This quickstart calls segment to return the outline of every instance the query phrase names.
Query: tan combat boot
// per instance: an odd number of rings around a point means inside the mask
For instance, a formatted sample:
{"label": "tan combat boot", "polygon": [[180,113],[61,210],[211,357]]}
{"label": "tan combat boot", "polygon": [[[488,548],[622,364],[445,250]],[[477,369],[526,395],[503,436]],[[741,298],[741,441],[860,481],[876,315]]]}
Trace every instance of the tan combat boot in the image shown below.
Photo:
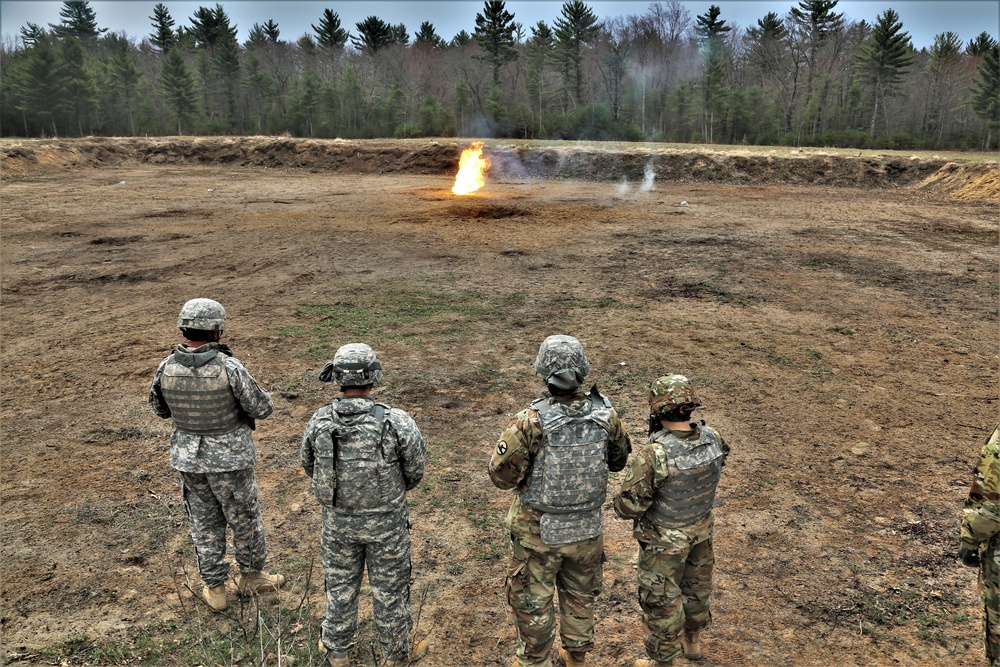
{"label": "tan combat boot", "polygon": [[652,660],[654,659],[638,659],[633,663],[633,667],[674,667],[674,660],[666,661],[667,662]]}
{"label": "tan combat boot", "polygon": [[424,638],[416,643],[411,648],[407,657],[386,661],[386,667],[405,667],[408,665],[414,664],[426,656],[429,652],[429,638]]}
{"label": "tan combat boot", "polygon": [[208,605],[213,612],[219,612],[223,611],[227,608],[226,589],[225,582],[214,587],[205,586],[202,592],[202,598]]}
{"label": "tan combat boot", "polygon": [[585,667],[586,653],[582,652],[572,652],[563,647],[559,647],[559,655],[562,659],[567,667]]}
{"label": "tan combat boot", "polygon": [[684,651],[685,657],[692,660],[699,660],[703,657],[700,638],[700,632],[685,632],[682,642],[682,646]]}
{"label": "tan combat boot", "polygon": [[239,592],[243,595],[251,595],[276,590],[284,583],[285,579],[283,575],[279,574],[269,574],[265,572],[258,572],[251,571],[247,572],[241,572],[237,577],[236,582],[236,586]]}
{"label": "tan combat boot", "polygon": [[325,654],[327,659],[328,664],[332,667],[350,667],[349,657],[336,658],[329,654],[327,647],[323,643],[322,638],[320,637],[318,646],[321,653]]}

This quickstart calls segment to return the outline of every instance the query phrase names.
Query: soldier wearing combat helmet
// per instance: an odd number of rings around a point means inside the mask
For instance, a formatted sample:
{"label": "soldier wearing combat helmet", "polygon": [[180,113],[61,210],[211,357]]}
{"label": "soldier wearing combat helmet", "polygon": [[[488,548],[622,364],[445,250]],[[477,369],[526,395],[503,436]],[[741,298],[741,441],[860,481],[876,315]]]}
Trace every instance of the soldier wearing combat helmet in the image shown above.
{"label": "soldier wearing combat helmet", "polygon": [[631,449],[629,435],[608,399],[594,388],[586,393],[581,388],[590,366],[579,340],[570,336],[558,335],[545,338],[539,349],[533,370],[544,380],[549,392],[513,417],[500,439],[489,463],[490,478],[498,488],[517,490],[506,519],[511,541],[507,581],[507,599],[514,612],[518,643],[513,667],[550,666],[556,626],[554,599],[558,590],[561,645],[559,653],[567,667],[584,667],[587,653],[594,649],[594,605],[602,584],[603,551],[602,506],[605,501],[608,472],[622,470]]}
{"label": "soldier wearing combat helmet", "polygon": [[227,607],[226,586],[230,568],[226,558],[226,526],[231,527],[239,573],[235,583],[240,593],[249,594],[278,589],[285,577],[264,572],[266,544],[255,478],[256,453],[252,435],[256,419],[266,419],[274,409],[269,393],[260,387],[227,346],[218,342],[225,328],[226,314],[222,304],[210,299],[198,298],[184,303],[176,324],[188,342],[175,346],[173,353],[161,361],[153,377],[148,400],[158,417],[173,419],[170,460],[173,467],[179,471],[183,496],[188,512],[199,571],[205,585],[202,597],[213,611],[223,611]]}
{"label": "soldier wearing combat helmet", "polygon": [[402,667],[427,649],[424,641],[411,648],[408,639],[412,626],[410,599],[411,559],[408,512],[405,494],[422,480],[426,459],[426,443],[413,419],[404,411],[373,400],[370,392],[382,379],[382,366],[370,346],[354,342],[338,349],[333,360],[325,365],[318,379],[339,384],[343,396],[320,408],[311,418],[301,444],[301,462],[322,511],[321,552],[326,588],[326,616],[322,624],[320,647],[332,667],[348,667],[358,622],[358,601],[364,570],[367,565],[377,632],[384,662],[389,667]]}
{"label": "soldier wearing combat helmet", "polygon": [[655,380],[649,388],[650,424],[649,442],[640,448],[628,469],[620,491],[614,498],[614,508],[619,517],[634,520],[633,534],[640,544],[638,567],[638,589],[643,618],[644,643],[649,659],[637,659],[633,667],[669,667],[682,651],[691,659],[702,658],[700,633],[712,623],[709,602],[715,558],[712,545],[715,493],[729,447],[713,428],[691,421],[691,413],[702,404],[688,378],[681,375],[667,375]]}

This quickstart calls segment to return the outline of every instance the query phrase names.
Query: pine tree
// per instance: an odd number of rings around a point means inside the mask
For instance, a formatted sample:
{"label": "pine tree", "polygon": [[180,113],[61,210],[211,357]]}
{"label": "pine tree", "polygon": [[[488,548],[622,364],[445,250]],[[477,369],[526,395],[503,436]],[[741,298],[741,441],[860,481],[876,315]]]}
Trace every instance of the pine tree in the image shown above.
{"label": "pine tree", "polygon": [[462,47],[474,42],[474,37],[463,29],[456,34],[449,43],[449,47]]}
{"label": "pine tree", "polygon": [[885,126],[888,133],[888,115],[885,110],[887,98],[895,94],[902,78],[903,72],[913,61],[909,36],[907,32],[902,31],[902,24],[897,13],[891,8],[878,16],[871,35],[856,55],[856,63],[864,80],[873,86],[874,106],[870,127],[870,135],[875,138],[877,121],[880,111],[885,119]]}
{"label": "pine tree", "polygon": [[374,53],[388,46],[393,43],[393,27],[375,16],[370,16],[355,25],[359,33],[358,37],[351,37],[352,44],[359,50]]}
{"label": "pine tree", "polygon": [[988,131],[984,143],[984,149],[989,150],[993,133],[1000,133],[1000,48],[995,41],[991,48],[984,52],[978,68],[979,82],[973,91],[972,106],[974,110],[986,123]]}
{"label": "pine tree", "polygon": [[30,22],[28,22],[24,27],[20,28],[21,41],[26,48],[30,48],[36,45],[41,40],[46,38],[46,31],[38,25]]}
{"label": "pine tree", "polygon": [[177,43],[177,37],[173,29],[175,23],[168,10],[161,2],[154,6],[154,16],[148,17],[152,22],[154,30],[150,37],[150,43],[161,51],[166,52]]}
{"label": "pine tree", "polygon": [[514,35],[515,31],[514,15],[506,10],[504,0],[486,0],[483,13],[476,13],[474,39],[486,54],[473,57],[491,63],[493,70],[493,80],[495,87],[500,84],[500,70],[504,65],[517,57]]}
{"label": "pine tree", "polygon": [[100,35],[106,32],[108,28],[97,28],[96,12],[90,7],[90,3],[85,0],[64,0],[60,15],[62,19],[59,25],[49,24],[53,31],[58,37],[63,38],[70,36],[77,38],[83,45],[92,46]]}
{"label": "pine tree", "polygon": [[983,31],[975,38],[970,41],[966,48],[966,52],[970,55],[977,57],[981,57],[986,54],[989,50],[996,47],[998,43],[988,32]]}
{"label": "pine tree", "polygon": [[569,87],[577,104],[581,104],[583,99],[583,47],[598,35],[598,20],[592,9],[580,0],[569,0],[562,5],[560,17],[554,20],[554,30],[557,57],[562,61],[564,72],[567,76]]}
{"label": "pine tree", "polygon": [[705,66],[701,84],[703,108],[703,140],[711,144],[714,140],[714,128],[717,117],[721,115],[721,108],[724,95],[723,83],[726,65],[726,53],[725,34],[731,30],[731,26],[726,26],[726,21],[720,19],[721,9],[712,4],[706,14],[697,16],[695,30],[700,40]]}
{"label": "pine tree", "polygon": [[317,42],[321,47],[329,49],[342,49],[350,37],[349,33],[341,27],[341,21],[338,14],[329,9],[325,9],[319,21],[319,26],[313,24],[311,25],[316,35]]}
{"label": "pine tree", "polygon": [[445,42],[437,33],[432,23],[426,21],[421,23],[419,31],[414,34],[414,44],[422,44],[437,48],[441,48],[445,46]]}
{"label": "pine tree", "polygon": [[544,115],[546,95],[546,73],[554,58],[555,38],[553,31],[544,21],[540,21],[530,28],[532,36],[527,45],[527,51],[528,68],[526,85],[529,98],[529,105],[537,116],[537,125],[533,129],[536,137],[544,137],[546,133],[544,121]]}
{"label": "pine tree", "polygon": [[160,82],[168,102],[176,114],[178,135],[182,135],[182,123],[197,109],[197,100],[193,78],[181,54],[178,49],[172,49],[167,52],[160,75]]}
{"label": "pine tree", "polygon": [[400,24],[390,25],[390,35],[391,43],[398,44],[404,46],[409,45],[409,33],[404,23],[398,23]]}
{"label": "pine tree", "polygon": [[118,35],[110,34],[103,41],[106,51],[102,64],[102,87],[110,93],[109,97],[115,100],[120,96],[124,106],[129,125],[130,135],[135,135],[135,122],[133,112],[134,98],[139,81],[143,74],[137,67],[136,60],[132,47],[128,40]]}
{"label": "pine tree", "polygon": [[40,40],[26,52],[26,61],[20,77],[17,81],[20,103],[18,107],[25,115],[32,118],[47,119],[53,136],[58,136],[56,117],[63,110],[65,97],[63,66],[50,38],[46,37]]}

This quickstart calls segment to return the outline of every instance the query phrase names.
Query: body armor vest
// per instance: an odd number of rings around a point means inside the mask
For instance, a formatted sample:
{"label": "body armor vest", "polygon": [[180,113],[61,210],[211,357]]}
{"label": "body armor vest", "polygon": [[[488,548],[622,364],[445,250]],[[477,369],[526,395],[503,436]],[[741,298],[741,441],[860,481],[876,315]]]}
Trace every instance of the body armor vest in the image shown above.
{"label": "body armor vest", "polygon": [[692,524],[701,519],[711,511],[724,459],[724,453],[718,435],[710,428],[700,427],[698,441],[681,439],[668,431],[661,431],[654,436],[654,441],[662,446],[668,462],[668,481],[657,490],[652,504],[645,516],[658,526],[665,528],[678,528]]}
{"label": "body armor vest", "polygon": [[596,537],[602,533],[600,509],[605,500],[608,474],[607,447],[610,430],[611,407],[607,399],[599,394],[588,396],[589,400],[581,410],[576,410],[566,404],[553,402],[550,397],[533,402],[531,408],[537,411],[542,429],[542,443],[531,469],[519,492],[522,501],[542,513],[541,534],[543,541],[549,544],[563,544]]}
{"label": "body armor vest", "polygon": [[216,354],[207,362],[197,367],[190,367],[180,363],[174,358],[165,365],[161,379],[161,391],[170,409],[175,428],[186,433],[198,435],[221,435],[231,432],[243,423],[241,410],[231,389],[223,355]]}
{"label": "body armor vest", "polygon": [[331,433],[334,450],[336,477],[333,504],[340,511],[353,514],[364,514],[389,511],[405,504],[405,483],[400,462],[396,450],[395,434],[389,433],[390,425],[388,420],[389,406],[376,402],[368,414],[339,415],[336,410],[338,401],[334,401],[330,415],[333,422]]}

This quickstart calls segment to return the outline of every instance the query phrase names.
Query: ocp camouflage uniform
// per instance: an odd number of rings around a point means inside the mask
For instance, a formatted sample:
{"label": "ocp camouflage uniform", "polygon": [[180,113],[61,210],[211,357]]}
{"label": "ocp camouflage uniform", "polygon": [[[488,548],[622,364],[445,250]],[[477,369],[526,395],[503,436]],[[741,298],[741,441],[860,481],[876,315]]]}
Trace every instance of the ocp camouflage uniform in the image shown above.
{"label": "ocp camouflage uniform", "polygon": [[645,647],[650,658],[666,663],[681,653],[682,633],[698,633],[711,625],[709,598],[715,559],[713,549],[714,497],[722,466],[730,448],[714,429],[698,423],[693,431],[657,431],[651,434],[649,443],[641,447],[629,466],[620,492],[614,497],[614,510],[620,517],[634,520],[633,534],[640,546],[638,565],[638,594],[643,616],[643,632]]}
{"label": "ocp camouflage uniform", "polygon": [[[498,489],[518,489],[506,518],[511,542],[506,588],[508,601],[514,612],[518,635],[517,662],[523,666],[548,664],[555,633],[554,596],[558,589],[560,633],[564,648],[575,653],[585,653],[594,649],[594,605],[602,587],[604,558],[601,507],[605,499],[608,470],[619,471],[624,467],[631,449],[630,438],[615,409],[596,391],[589,395],[577,389],[572,395],[542,398],[514,416],[500,438],[489,464],[489,476]],[[571,477],[564,486],[570,493],[547,493],[540,468],[549,465],[559,468],[559,450],[567,450],[562,456]],[[561,508],[552,513],[545,510],[571,498],[575,489],[590,489],[595,500],[573,513]],[[586,458],[586,449],[599,452],[599,458]],[[553,415],[545,418],[545,429],[540,413]],[[563,443],[552,442],[558,438],[561,430]]]}
{"label": "ocp camouflage uniform", "polygon": [[980,459],[965,507],[961,533],[961,546],[970,552],[980,554],[979,587],[980,598],[984,607],[986,656],[991,667],[1000,667],[1000,548],[1000,457],[1000,426],[999,424],[983,447]]}
{"label": "ocp camouflage uniform", "polygon": [[301,444],[301,461],[306,474],[312,478],[311,488],[322,508],[321,548],[326,588],[326,616],[322,626],[322,642],[332,658],[346,657],[353,646],[357,625],[359,593],[365,566],[372,592],[375,623],[384,658],[388,661],[406,659],[408,651],[407,639],[412,627],[410,600],[411,559],[408,514],[405,492],[417,486],[423,477],[426,458],[426,443],[413,419],[404,411],[360,397],[338,399],[314,413],[307,427]]}
{"label": "ocp camouflage uniform", "polygon": [[173,418],[170,457],[171,466],[178,470],[201,577],[209,588],[225,583],[229,575],[229,565],[226,559],[226,525],[231,526],[237,564],[242,572],[263,571],[267,551],[255,477],[256,454],[251,427],[252,420],[266,418],[273,412],[273,402],[268,392],[258,385],[241,362],[233,357],[225,345],[210,342],[195,349],[183,344],[177,345],[173,353],[161,361],[152,380],[148,400],[155,413],[162,418]]}

